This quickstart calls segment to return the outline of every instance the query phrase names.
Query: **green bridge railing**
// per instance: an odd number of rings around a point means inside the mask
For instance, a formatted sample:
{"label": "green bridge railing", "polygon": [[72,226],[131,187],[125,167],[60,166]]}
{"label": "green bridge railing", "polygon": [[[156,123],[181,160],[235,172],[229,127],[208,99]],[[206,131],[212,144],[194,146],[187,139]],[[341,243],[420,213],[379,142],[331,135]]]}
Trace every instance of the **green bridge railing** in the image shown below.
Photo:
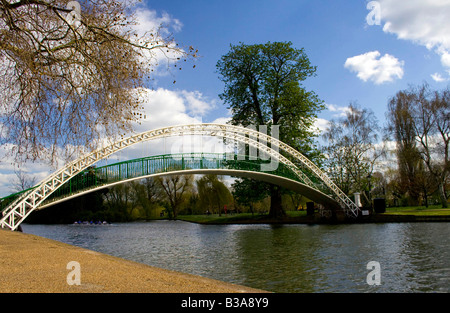
{"label": "green bridge railing", "polygon": [[[45,204],[86,191],[122,181],[136,179],[142,177],[160,173],[179,171],[202,169],[223,169],[261,172],[261,164],[271,162],[259,159],[255,160],[247,159],[249,157],[230,154],[216,153],[183,153],[181,154],[169,154],[153,156],[130,160],[116,163],[99,167],[91,167],[75,176],[62,186],[55,191],[45,202]],[[274,171],[264,171],[264,173],[275,175],[294,180],[303,183],[290,167],[280,162]],[[8,196],[1,199],[1,208],[5,207],[24,192],[36,188],[34,187]],[[323,186],[316,176],[309,173],[304,173],[317,185],[317,189],[323,190]]]}

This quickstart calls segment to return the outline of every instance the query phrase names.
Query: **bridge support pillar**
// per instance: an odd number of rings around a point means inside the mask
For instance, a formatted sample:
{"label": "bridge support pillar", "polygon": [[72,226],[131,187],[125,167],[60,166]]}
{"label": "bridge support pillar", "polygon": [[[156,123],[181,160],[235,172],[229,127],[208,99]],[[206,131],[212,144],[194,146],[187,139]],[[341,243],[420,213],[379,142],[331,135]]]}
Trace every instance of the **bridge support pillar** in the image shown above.
{"label": "bridge support pillar", "polygon": [[307,215],[310,216],[314,215],[315,211],[314,204],[314,202],[308,202],[306,203],[307,211]]}

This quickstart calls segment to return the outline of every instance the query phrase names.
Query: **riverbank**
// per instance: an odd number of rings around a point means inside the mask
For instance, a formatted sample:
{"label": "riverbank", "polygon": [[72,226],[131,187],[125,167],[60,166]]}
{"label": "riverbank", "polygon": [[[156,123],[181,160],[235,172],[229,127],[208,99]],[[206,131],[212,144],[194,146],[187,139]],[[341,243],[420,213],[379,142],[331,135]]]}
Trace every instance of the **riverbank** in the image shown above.
{"label": "riverbank", "polygon": [[177,218],[180,220],[195,223],[212,225],[239,224],[318,224],[345,224],[368,223],[404,223],[427,222],[450,222],[450,216],[427,216],[405,215],[390,215],[378,214],[367,217],[356,218],[334,219],[315,217],[288,217],[275,219],[271,218],[258,218],[226,219],[216,219],[212,220],[204,219],[193,219],[185,216]]}
{"label": "riverbank", "polygon": [[[7,293],[258,293],[263,291],[206,278],[153,267],[85,249],[29,234],[0,229],[0,293]],[[68,284],[68,274],[77,268],[68,266],[68,262],[76,261],[80,270],[80,285]],[[72,276],[69,281],[78,276]]]}
{"label": "riverbank", "polygon": [[179,220],[196,223],[217,225],[224,224],[329,224],[340,223],[344,224],[359,223],[381,223],[422,222],[450,222],[450,209],[439,209],[433,208],[429,209],[423,208],[394,208],[386,210],[386,213],[373,213],[367,216],[360,216],[357,218],[347,218],[342,214],[333,218],[325,218],[320,216],[317,212],[313,215],[307,215],[305,211],[287,212],[286,217],[276,218],[272,218],[265,214],[248,214],[250,213],[221,215],[216,214],[208,215],[184,215],[178,216]]}

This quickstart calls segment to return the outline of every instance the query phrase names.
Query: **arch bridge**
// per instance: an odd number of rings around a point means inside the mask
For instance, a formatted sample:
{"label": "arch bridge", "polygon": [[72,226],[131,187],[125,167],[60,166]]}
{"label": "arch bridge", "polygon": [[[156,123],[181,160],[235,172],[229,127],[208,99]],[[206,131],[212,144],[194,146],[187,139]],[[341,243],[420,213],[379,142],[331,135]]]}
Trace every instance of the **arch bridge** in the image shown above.
{"label": "arch bridge", "polygon": [[[347,216],[356,217],[361,209],[333,183],[331,179],[312,162],[296,150],[279,140],[253,129],[230,125],[205,123],[164,127],[134,135],[93,151],[68,164],[42,181],[37,186],[16,195],[15,199],[2,211],[1,227],[16,230],[19,226],[32,211],[44,208],[89,192],[128,181],[146,177],[176,174],[205,174],[209,173],[251,178],[272,183],[298,192],[315,202],[330,208],[342,208]],[[184,135],[214,136],[248,146],[258,151],[260,155],[268,156],[270,161],[250,157],[233,153],[196,153],[154,156],[126,161],[101,167],[93,167],[96,163],[124,149],[139,143],[152,140]],[[281,152],[290,157],[289,159],[280,153]]]}

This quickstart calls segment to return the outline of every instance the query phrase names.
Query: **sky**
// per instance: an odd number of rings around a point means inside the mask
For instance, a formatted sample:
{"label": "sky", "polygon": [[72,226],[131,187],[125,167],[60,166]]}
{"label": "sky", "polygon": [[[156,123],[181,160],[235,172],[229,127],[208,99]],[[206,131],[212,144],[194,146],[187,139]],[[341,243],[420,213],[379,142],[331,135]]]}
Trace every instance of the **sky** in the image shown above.
{"label": "sky", "polygon": [[[153,0],[143,0],[136,14],[141,24],[137,26],[140,31],[150,30],[161,23],[168,32],[172,33],[177,43],[183,47],[193,46],[198,51],[199,57],[192,61],[182,62],[168,72],[163,61],[158,68],[149,89],[144,93],[146,118],[135,128],[138,132],[165,126],[198,122],[226,122],[230,117],[228,109],[218,96],[225,88],[217,73],[216,63],[235,43],[254,44],[281,41],[290,41],[296,49],[303,47],[313,66],[317,66],[316,76],[301,82],[306,89],[314,91],[327,107],[320,113],[316,125],[321,129],[325,128],[328,120],[338,118],[344,114],[349,104],[356,102],[359,106],[373,111],[381,127],[385,126],[387,103],[398,91],[426,82],[434,89],[445,89],[450,81],[450,0],[381,0],[377,1],[357,0],[190,0]],[[13,164],[3,160],[0,164],[0,197],[9,194],[14,177]],[[51,169],[41,164],[29,164],[21,169],[40,180],[51,174]],[[152,148],[154,153],[161,152],[161,142]]]}
{"label": "sky", "polygon": [[[317,66],[316,77],[308,78],[303,84],[309,90],[313,90],[327,105],[327,109],[320,114],[321,119],[330,119],[339,114],[352,102],[357,102],[360,106],[370,108],[376,115],[380,123],[384,124],[387,101],[399,91],[408,88],[409,84],[418,85],[426,81],[434,88],[446,88],[450,77],[450,0],[384,0],[371,2],[363,0],[277,0],[204,1],[200,0],[184,1],[146,1],[149,10],[154,10],[159,14],[167,14],[181,26],[174,36],[181,45],[191,45],[198,49],[201,57],[195,61],[195,69],[188,66],[172,76],[158,79],[157,86],[175,92],[190,92],[195,94],[197,99],[209,103],[209,107],[204,108],[202,118],[205,123],[228,115],[226,107],[218,97],[224,87],[216,71],[216,64],[220,57],[228,52],[231,44],[252,44],[279,41],[291,41],[296,48],[304,48],[312,64]],[[373,3],[378,4],[379,21],[373,8]]]}

